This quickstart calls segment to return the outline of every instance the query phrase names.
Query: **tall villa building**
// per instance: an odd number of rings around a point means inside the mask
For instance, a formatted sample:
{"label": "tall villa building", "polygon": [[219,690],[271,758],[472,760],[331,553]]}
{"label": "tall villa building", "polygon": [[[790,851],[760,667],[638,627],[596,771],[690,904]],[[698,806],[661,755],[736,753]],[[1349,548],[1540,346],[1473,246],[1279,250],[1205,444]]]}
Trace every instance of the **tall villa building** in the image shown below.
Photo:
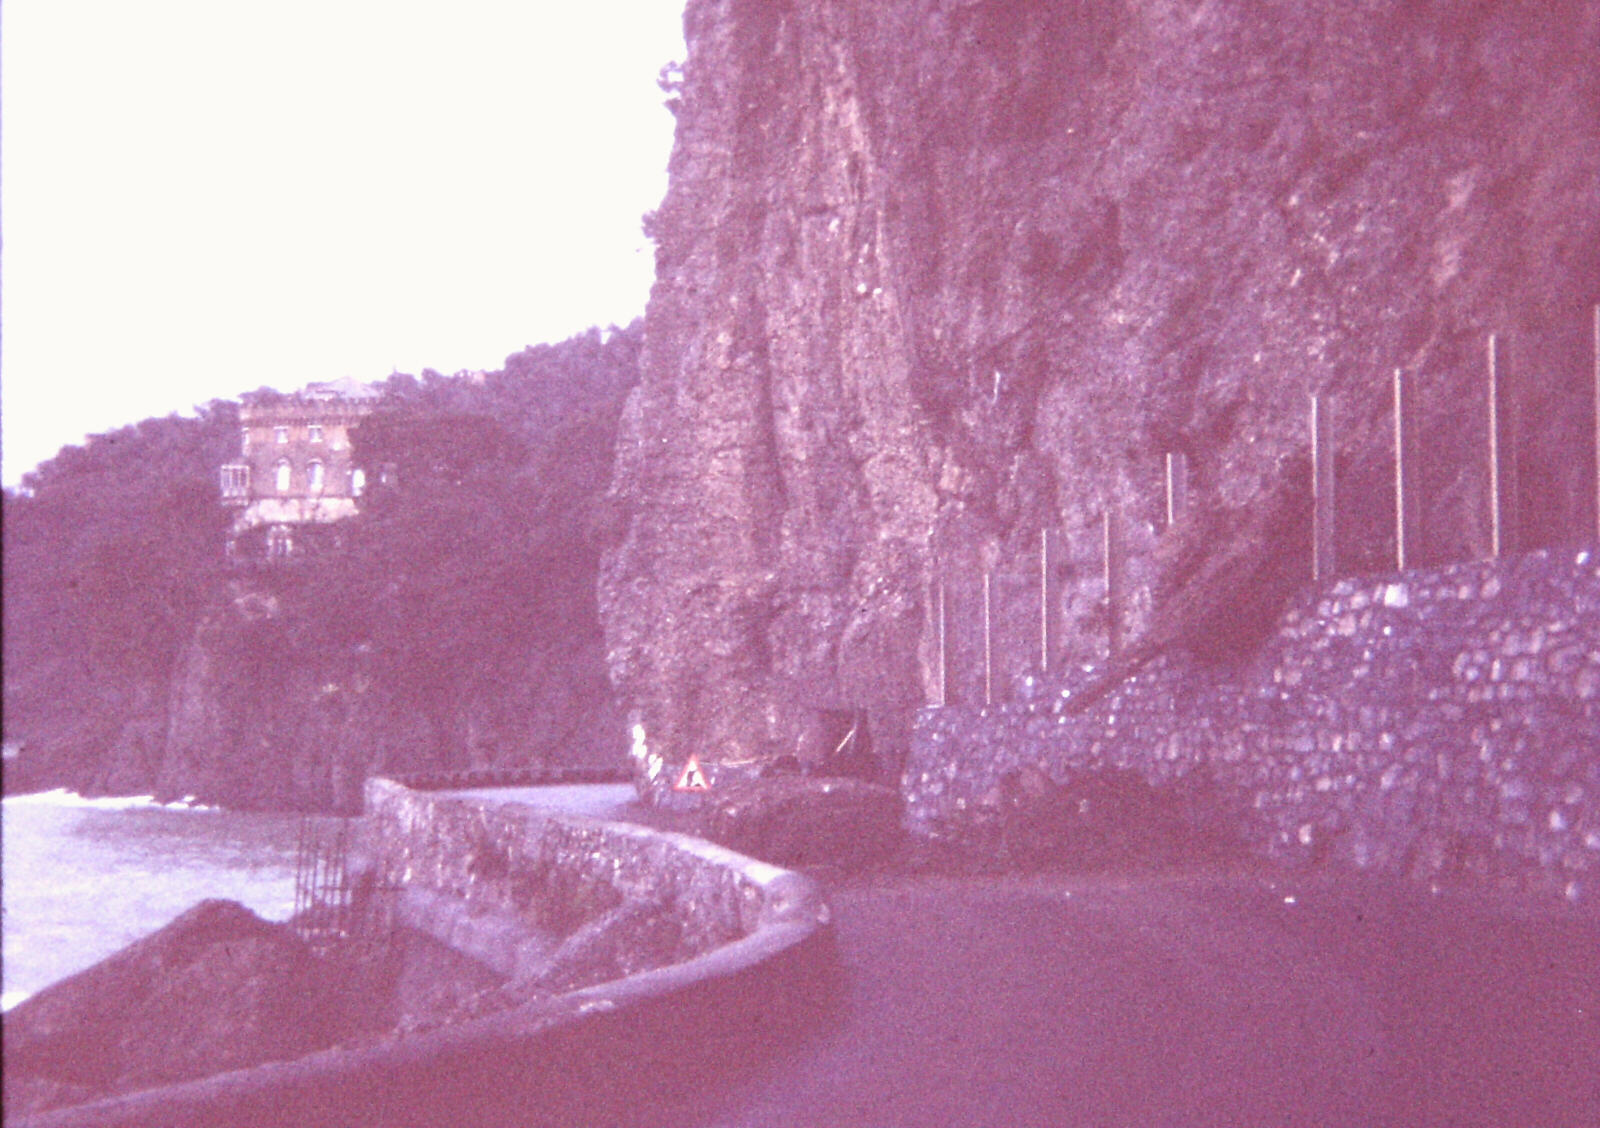
{"label": "tall villa building", "polygon": [[247,397],[241,408],[241,457],[221,467],[222,504],[237,510],[229,535],[228,552],[233,559],[288,559],[304,546],[307,531],[354,516],[364,485],[363,471],[352,462],[350,432],[374,407],[378,394],[368,386],[349,379],[332,383],[313,383],[293,395],[268,399]]}

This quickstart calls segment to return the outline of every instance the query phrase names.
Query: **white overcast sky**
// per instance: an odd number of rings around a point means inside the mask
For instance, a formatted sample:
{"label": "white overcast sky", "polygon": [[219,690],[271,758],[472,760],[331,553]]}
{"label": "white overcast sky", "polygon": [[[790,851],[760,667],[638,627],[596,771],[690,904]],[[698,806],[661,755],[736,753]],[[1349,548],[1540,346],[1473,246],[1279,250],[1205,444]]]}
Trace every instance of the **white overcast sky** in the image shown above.
{"label": "white overcast sky", "polygon": [[526,344],[560,340],[591,325],[625,324],[644,310],[654,260],[638,222],[663,196],[673,123],[655,79],[663,64],[684,59],[680,0],[6,0],[0,7],[0,271],[0,376],[5,484],[83,436],[265,385],[291,389],[313,380],[384,377],[394,370],[493,368]]}

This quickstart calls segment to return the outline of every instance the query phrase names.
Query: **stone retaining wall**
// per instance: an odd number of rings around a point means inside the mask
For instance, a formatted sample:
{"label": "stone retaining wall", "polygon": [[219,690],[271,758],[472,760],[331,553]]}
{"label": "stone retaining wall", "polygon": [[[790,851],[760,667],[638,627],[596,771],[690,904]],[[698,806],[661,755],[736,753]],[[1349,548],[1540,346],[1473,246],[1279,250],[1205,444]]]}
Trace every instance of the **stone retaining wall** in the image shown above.
{"label": "stone retaining wall", "polygon": [[[428,927],[440,941],[461,948],[475,921],[493,921],[493,935],[519,919],[532,934],[560,937],[627,900],[649,902],[673,920],[679,932],[680,955],[686,959],[753,933],[771,912],[789,908],[788,896],[816,896],[807,879],[696,838],[631,825],[561,814],[516,803],[419,793],[385,779],[367,784],[367,839],[383,884],[439,893],[462,907],[458,914],[441,914],[431,906],[407,922]],[[468,952],[504,973],[512,973],[486,945],[468,941]]]}
{"label": "stone retaining wall", "polygon": [[[354,1048],[342,1048],[45,1113],[20,1122],[32,1126],[185,1128],[206,1125],[571,1125],[617,1123],[630,1111],[684,1100],[683,1071],[762,1057],[773,1032],[811,1021],[830,976],[828,906],[810,879],[685,836],[504,803],[416,793],[388,780],[367,783],[372,862],[410,894],[416,918],[448,941],[462,937],[512,973],[527,938],[579,927],[586,915],[614,899],[649,898],[684,924],[681,938],[694,952],[683,960],[418,1034]],[[557,914],[535,906],[547,894]]]}
{"label": "stone retaining wall", "polygon": [[1384,578],[1347,579],[1289,609],[1268,646],[1246,667],[1205,670],[1183,659],[1161,658],[1081,712],[1069,704],[1094,674],[1081,668],[1064,678],[1023,677],[1017,687],[1018,703],[987,708],[928,709],[919,717],[903,788],[913,829],[957,839],[1002,813],[1019,773],[1040,772],[1061,784],[1111,769],[1135,770],[1157,787],[1201,772],[1248,812],[1237,829],[1258,851],[1285,861],[1328,860],[1428,877],[1474,874],[1505,884],[1549,888],[1574,901],[1600,899],[1600,553],[1592,550],[1551,552]]}

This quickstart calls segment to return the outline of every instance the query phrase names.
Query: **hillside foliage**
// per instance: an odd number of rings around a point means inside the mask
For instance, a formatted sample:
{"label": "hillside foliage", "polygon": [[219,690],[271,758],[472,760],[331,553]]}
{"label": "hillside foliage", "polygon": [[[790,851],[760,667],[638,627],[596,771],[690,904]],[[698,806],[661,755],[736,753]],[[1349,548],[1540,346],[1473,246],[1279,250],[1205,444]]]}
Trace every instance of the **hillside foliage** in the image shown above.
{"label": "hillside foliage", "polygon": [[[377,410],[353,435],[354,455],[371,482],[360,516],[306,540],[306,556],[287,567],[229,566],[223,551],[230,514],[218,502],[217,467],[237,454],[238,404],[218,400],[191,416],[149,420],[64,449],[5,495],[5,737],[26,749],[9,787],[68,785],[91,790],[197,793],[243,805],[320,807],[345,802],[370,768],[445,767],[562,755],[555,743],[591,739],[609,697],[600,661],[594,590],[598,553],[593,516],[608,481],[617,417],[638,370],[639,326],[524,349],[491,374],[390,376]],[[333,740],[323,715],[342,692],[344,725],[369,731]],[[343,748],[362,748],[363,764],[334,765]]]}

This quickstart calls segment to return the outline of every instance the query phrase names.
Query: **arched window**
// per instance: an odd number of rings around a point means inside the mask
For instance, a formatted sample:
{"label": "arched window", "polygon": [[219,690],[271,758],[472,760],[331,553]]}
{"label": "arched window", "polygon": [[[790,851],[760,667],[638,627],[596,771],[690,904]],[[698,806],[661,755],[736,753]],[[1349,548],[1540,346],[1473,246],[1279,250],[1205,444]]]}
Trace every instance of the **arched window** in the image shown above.
{"label": "arched window", "polygon": [[357,467],[351,471],[351,495],[355,497],[361,496],[363,492],[365,484],[365,474],[362,468]]}
{"label": "arched window", "polygon": [[281,494],[287,494],[291,486],[291,466],[287,460],[281,460],[276,464],[275,475],[275,487],[277,492]]}
{"label": "arched window", "polygon": [[324,464],[314,460],[308,464],[308,493],[320,493],[324,485]]}

